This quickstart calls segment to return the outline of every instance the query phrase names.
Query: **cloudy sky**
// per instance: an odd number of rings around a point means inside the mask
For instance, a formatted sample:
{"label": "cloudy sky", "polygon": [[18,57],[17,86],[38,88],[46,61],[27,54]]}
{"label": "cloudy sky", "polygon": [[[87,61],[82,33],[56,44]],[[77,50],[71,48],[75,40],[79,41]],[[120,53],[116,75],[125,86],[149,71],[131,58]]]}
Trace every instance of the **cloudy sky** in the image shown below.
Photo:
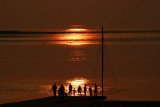
{"label": "cloudy sky", "polygon": [[0,30],[9,29],[9,30],[20,29],[59,29],[64,28],[69,25],[85,25],[90,28],[97,28],[102,25],[104,25],[106,29],[107,28],[112,29],[160,29],[160,0],[0,0]]}

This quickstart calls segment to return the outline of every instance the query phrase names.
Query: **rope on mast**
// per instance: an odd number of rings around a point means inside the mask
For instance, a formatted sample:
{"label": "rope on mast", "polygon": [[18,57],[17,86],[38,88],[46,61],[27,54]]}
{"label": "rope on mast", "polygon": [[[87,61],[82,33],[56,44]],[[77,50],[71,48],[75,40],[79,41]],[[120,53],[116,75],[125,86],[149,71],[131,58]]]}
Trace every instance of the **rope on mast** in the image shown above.
{"label": "rope on mast", "polygon": [[[97,50],[96,57],[94,62],[95,62],[93,66],[93,68],[91,72],[90,78],[91,82],[92,85],[95,79],[95,72],[96,72],[98,68],[98,64],[100,60],[100,52],[102,52],[101,56],[102,60],[102,64],[101,62],[102,66],[101,65],[102,69],[102,76],[101,74],[102,78],[101,76],[102,80],[101,80],[102,82],[102,97],[103,95],[104,90],[103,86],[104,74],[104,69],[108,70],[105,72],[109,74],[107,74],[108,77],[107,77],[109,81],[108,84],[108,85],[113,82],[112,86],[113,85],[114,85],[116,90],[113,91],[111,87],[111,89],[108,94],[110,93],[111,94],[115,93],[113,92],[118,92],[119,88],[115,77],[114,76],[114,71],[113,73],[112,68],[108,53],[108,50],[107,45],[104,51],[104,42],[103,29],[103,25],[102,28],[102,36],[101,41],[99,41],[99,39],[98,38],[98,42],[100,42],[102,43],[97,43],[102,45],[98,45]],[[103,64],[107,63],[106,64],[106,65]],[[109,77],[110,75],[112,77]],[[105,67],[107,68],[104,68]]]}
{"label": "rope on mast", "polygon": [[[96,57],[94,61],[93,67],[90,74],[92,74],[90,76],[91,84],[93,84],[93,82],[95,79],[94,80],[95,76],[95,73],[97,70],[100,56],[100,49],[101,49],[99,44],[98,42],[97,50]],[[99,42],[99,40],[96,41]]]}
{"label": "rope on mast", "polygon": [[[111,77],[113,78],[113,83],[115,83],[115,86],[117,90],[119,90],[118,84],[116,79],[114,75],[114,73],[111,65],[110,59],[108,54],[108,52],[106,52],[106,57],[105,57],[105,60],[106,60],[106,65],[108,60],[108,67],[109,67],[108,70],[109,71],[109,68],[110,68]],[[106,48],[106,51],[109,50]],[[107,57],[107,59],[106,58]],[[107,47],[107,46],[106,46]]]}

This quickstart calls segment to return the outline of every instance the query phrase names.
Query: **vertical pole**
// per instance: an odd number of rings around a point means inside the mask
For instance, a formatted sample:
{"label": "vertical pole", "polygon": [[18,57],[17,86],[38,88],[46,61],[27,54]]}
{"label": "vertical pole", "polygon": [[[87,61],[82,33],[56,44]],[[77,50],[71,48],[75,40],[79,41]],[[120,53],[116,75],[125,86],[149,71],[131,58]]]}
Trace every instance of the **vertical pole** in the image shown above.
{"label": "vertical pole", "polygon": [[104,52],[103,47],[104,43],[103,30],[103,25],[102,27],[102,97],[103,95],[103,71],[104,73],[103,65],[104,61],[103,63],[103,55],[104,57],[103,53],[104,55],[103,50]]}

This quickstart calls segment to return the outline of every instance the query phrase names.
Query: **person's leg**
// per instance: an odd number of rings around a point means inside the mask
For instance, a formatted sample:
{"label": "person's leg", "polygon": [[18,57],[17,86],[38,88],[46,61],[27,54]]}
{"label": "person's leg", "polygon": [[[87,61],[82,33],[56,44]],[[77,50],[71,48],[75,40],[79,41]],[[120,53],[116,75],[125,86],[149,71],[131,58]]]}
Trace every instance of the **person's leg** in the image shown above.
{"label": "person's leg", "polygon": [[54,96],[56,96],[56,91],[54,91]]}

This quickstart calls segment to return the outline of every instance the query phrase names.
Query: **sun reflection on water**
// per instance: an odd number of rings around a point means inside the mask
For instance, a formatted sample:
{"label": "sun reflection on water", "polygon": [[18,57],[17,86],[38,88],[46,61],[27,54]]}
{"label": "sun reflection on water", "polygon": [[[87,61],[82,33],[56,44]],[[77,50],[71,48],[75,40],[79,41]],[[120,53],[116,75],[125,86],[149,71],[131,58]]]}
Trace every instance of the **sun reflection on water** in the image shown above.
{"label": "sun reflection on water", "polygon": [[63,44],[73,46],[77,46],[75,47],[80,46],[81,46],[89,44],[95,44],[95,41],[91,41],[94,39],[98,39],[96,38],[90,34],[76,33],[69,33],[71,34],[66,34],[60,35],[56,38],[61,41],[56,42],[58,43],[56,44]]}
{"label": "sun reflection on water", "polygon": [[72,84],[73,87],[77,89],[79,85],[82,86],[88,83],[89,81],[89,80],[82,78],[76,78],[72,80],[68,80],[67,82],[68,84]]}
{"label": "sun reflection on water", "polygon": [[86,45],[90,43],[86,41],[62,41],[60,42],[59,43],[59,44],[63,44],[71,46],[77,46],[75,47],[79,46]]}
{"label": "sun reflection on water", "polygon": [[[81,86],[82,90],[82,96],[83,94],[83,89],[84,85],[89,83],[89,80],[82,78],[75,78],[71,80],[67,80],[67,84],[68,84],[67,86],[64,86],[68,89],[69,89],[69,85],[70,83],[72,86],[74,91],[75,88],[76,91],[75,96],[78,96],[78,92],[77,91],[79,86]],[[73,93],[72,92],[71,96],[75,95]],[[87,92],[87,94],[88,94],[88,93]]]}
{"label": "sun reflection on water", "polygon": [[[68,95],[69,90],[69,86],[71,83],[72,87],[72,91],[73,90],[75,89],[76,91],[75,96],[78,96],[78,91],[77,90],[79,86],[80,85],[82,89],[82,95],[84,95],[84,86],[86,83],[87,87],[87,91],[86,95],[89,96],[89,89],[90,85],[94,93],[94,85],[90,80],[83,78],[72,78],[74,79],[67,80],[62,83],[63,84],[65,88],[65,91]],[[54,84],[49,84],[51,85],[41,85],[40,87],[40,91],[41,89],[40,93],[46,95],[53,96],[52,85]],[[61,83],[57,83],[56,86],[57,84],[57,91],[60,87]],[[101,87],[100,86],[96,87],[98,88],[98,93],[101,92]],[[74,95],[73,91],[71,95],[70,93],[70,96],[74,96]],[[58,96],[58,91],[57,94]]]}

